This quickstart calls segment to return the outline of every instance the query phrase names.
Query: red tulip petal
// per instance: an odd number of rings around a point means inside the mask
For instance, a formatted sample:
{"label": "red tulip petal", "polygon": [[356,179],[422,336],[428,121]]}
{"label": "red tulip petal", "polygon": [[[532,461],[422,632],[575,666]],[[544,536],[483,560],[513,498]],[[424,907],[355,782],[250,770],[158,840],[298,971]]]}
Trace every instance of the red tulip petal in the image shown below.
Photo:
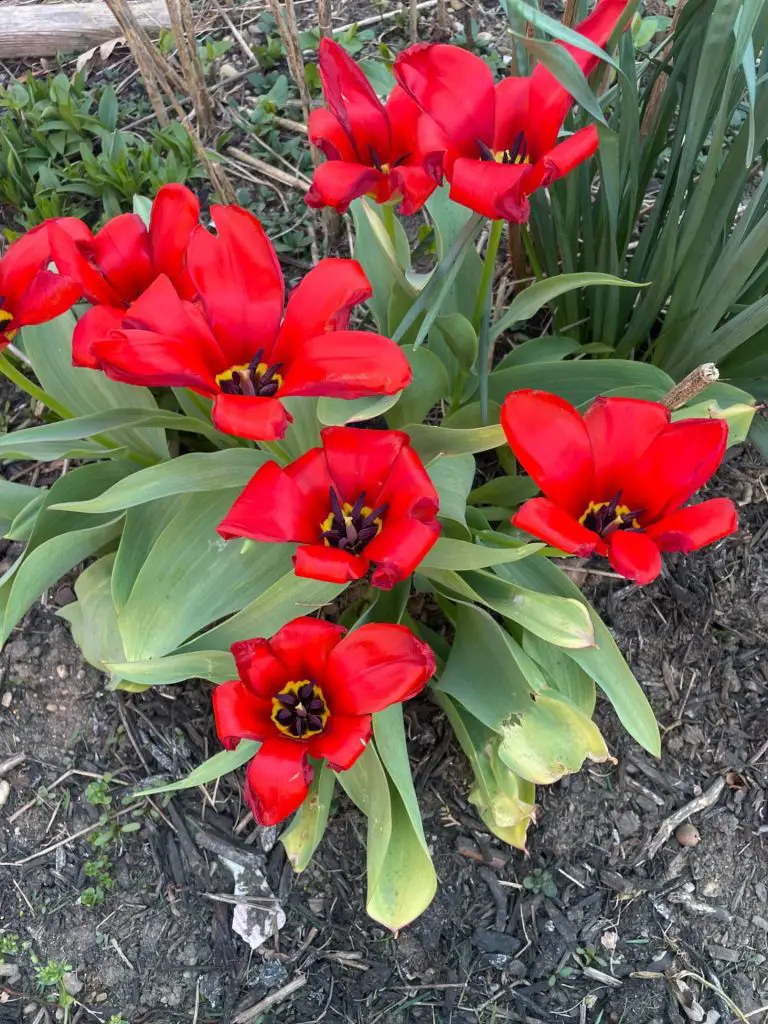
{"label": "red tulip petal", "polygon": [[78,321],[73,332],[72,347],[72,365],[94,369],[101,369],[101,364],[94,356],[92,345],[96,342],[110,340],[112,332],[122,328],[125,312],[124,308],[105,305],[97,305],[88,310]]}
{"label": "red tulip petal", "polygon": [[426,522],[433,521],[439,510],[439,496],[417,452],[407,444],[400,449],[391,466],[390,472],[376,500],[377,505],[387,504],[387,518],[398,519],[409,517]]}
{"label": "red tulip petal", "polygon": [[171,183],[163,186],[158,192],[152,206],[149,233],[149,249],[155,274],[164,274],[168,276],[183,298],[190,299],[194,297],[195,290],[186,268],[186,253],[192,234],[199,222],[200,208],[198,199],[191,190],[180,184]]}
{"label": "red tulip petal", "polygon": [[482,215],[496,220],[502,218],[517,222],[527,221],[529,213],[528,203],[523,191],[524,180],[531,172],[530,164],[506,164],[462,157],[456,160],[450,173],[450,199]]}
{"label": "red tulip petal", "polygon": [[278,440],[284,437],[292,418],[278,398],[229,394],[217,394],[212,412],[212,421],[218,430],[231,435],[252,440]]}
{"label": "red tulip petal", "polygon": [[526,389],[514,392],[506,397],[501,414],[501,424],[511,448],[520,463],[548,498],[568,511],[577,518],[584,512],[590,499],[593,486],[593,465],[592,450],[584,420],[572,405],[558,396],[546,392]]}
{"label": "red tulip petal", "polygon": [[362,71],[341,45],[326,36],[321,40],[319,48],[319,68],[326,104],[353,142],[360,162],[374,163],[374,158],[384,162],[390,157],[390,134],[389,123],[382,104]]}
{"label": "red tulip petal", "polygon": [[572,515],[559,505],[546,498],[534,498],[525,502],[511,519],[512,525],[527,532],[548,544],[562,551],[583,557],[592,554],[598,545],[598,536],[584,526]]}
{"label": "red tulip petal", "polygon": [[371,580],[372,585],[386,590],[390,589],[397,583],[407,578],[417,567],[437,541],[441,531],[440,525],[436,522],[425,523],[414,519],[403,519],[392,523],[387,515],[383,529],[365,548],[365,554],[375,565]]}
{"label": "red tulip petal", "polygon": [[[47,223],[51,255],[60,274],[77,281],[84,296],[93,304],[123,305],[126,301],[110,284],[92,261],[95,253],[95,241],[89,229],[80,221],[74,218],[58,218]],[[8,259],[13,247],[11,247],[3,262]]]}
{"label": "red tulip petal", "polygon": [[274,462],[269,462],[260,468],[247,485],[217,528],[217,532],[226,540],[236,537],[244,537],[259,541],[311,543],[317,541],[320,533],[320,524],[315,516],[308,516],[301,490],[293,479]]}
{"label": "red tulip petal", "polygon": [[308,132],[310,140],[325,156],[329,160],[339,160],[358,163],[358,159],[353,146],[343,127],[332,113],[327,108],[317,108],[310,113]]}
{"label": "red tulip petal", "polygon": [[316,169],[311,186],[305,197],[306,203],[313,208],[332,207],[341,213],[345,212],[352,201],[360,196],[370,194],[376,197],[376,201],[386,201],[388,186],[386,176],[375,168],[366,166],[360,163],[340,160],[329,160]]}
{"label": "red tulip petal", "polygon": [[324,335],[335,330],[346,330],[352,307],[372,296],[372,288],[361,266],[357,261],[349,259],[327,258],[308,272],[289,296],[283,321],[272,357],[274,362],[279,362],[300,353],[306,339]]}
{"label": "red tulip petal", "polygon": [[[537,129],[537,155],[554,146],[560,128],[573,100],[557,79],[542,63],[538,63],[531,77],[531,110],[536,112],[535,125]],[[600,0],[591,15],[574,27],[584,36],[604,48],[627,6],[627,0]],[[598,65],[599,59],[581,48],[565,45],[567,49],[587,78]]]}
{"label": "red tulip petal", "polygon": [[738,527],[738,518],[735,504],[729,498],[714,498],[695,505],[679,509],[650,526],[645,532],[662,551],[675,551],[690,552],[711,544],[737,531]]}
{"label": "red tulip petal", "polygon": [[434,176],[425,170],[422,166],[408,165],[400,165],[391,172],[389,177],[392,194],[402,196],[402,200],[398,209],[401,215],[408,216],[418,212],[432,193],[437,187],[437,182]]}
{"label": "red tulip petal", "polygon": [[721,463],[727,444],[728,428],[725,420],[711,419],[687,419],[673,423],[660,433],[637,462],[633,474],[627,479],[621,500],[632,509],[643,509],[643,514],[639,517],[642,524],[648,524],[673,512],[685,503],[713,474]]}
{"label": "red tulip petal", "polygon": [[408,435],[399,431],[381,431],[350,427],[327,427],[321,433],[330,475],[341,500],[353,504],[362,491],[366,492],[366,502],[373,507],[378,504],[378,497],[393,467],[395,460],[402,449],[410,443]]}
{"label": "red tulip petal", "polygon": [[609,500],[623,489],[625,479],[634,475],[638,461],[654,440],[670,424],[670,412],[660,403],[630,398],[599,396],[592,404],[584,416],[594,458],[595,476],[592,497],[594,501]]}
{"label": "red tulip petal", "polygon": [[265,826],[277,824],[296,811],[306,798],[313,775],[313,770],[306,758],[307,749],[305,743],[280,736],[274,736],[266,740],[249,764],[246,775],[245,798],[257,822]]}
{"label": "red tulip petal", "polygon": [[91,342],[91,351],[94,358],[107,375],[113,379],[133,384],[154,387],[168,386],[175,387],[190,387],[206,392],[212,392],[215,367],[211,367],[207,353],[191,347],[185,338],[167,336],[144,330],[116,330],[108,340]]}
{"label": "red tulip petal", "polygon": [[289,679],[284,665],[272,653],[269,641],[263,638],[254,638],[236,642],[230,648],[236,663],[241,682],[259,698],[270,701],[272,697],[282,690]]}
{"label": "red tulip petal", "polygon": [[388,338],[371,332],[353,331],[334,331],[307,339],[286,369],[280,395],[327,396],[351,399],[380,394],[394,394],[409,385],[412,379],[411,368],[401,348]]}
{"label": "red tulip petal", "polygon": [[191,279],[200,297],[203,307],[230,365],[248,363],[260,349],[264,349],[264,360],[268,363],[283,311],[283,278],[275,252],[258,219],[247,211],[235,206],[212,206],[211,211],[218,233],[216,238],[200,225],[193,233],[187,255],[187,265]]}
{"label": "red tulip petal", "polygon": [[623,576],[641,585],[650,583],[659,575],[662,566],[661,555],[658,547],[645,533],[617,530],[608,537],[608,557],[613,568]]}
{"label": "red tulip petal", "polygon": [[222,744],[228,750],[234,750],[241,739],[262,741],[274,733],[275,727],[271,720],[271,701],[258,697],[239,680],[219,684],[213,691],[213,704],[217,733]]}
{"label": "red tulip petal", "polygon": [[7,309],[14,309],[39,272],[45,268],[52,259],[50,239],[48,228],[54,222],[50,221],[27,232],[9,246],[0,262],[0,293]]}
{"label": "red tulip petal", "polygon": [[330,489],[333,485],[323,447],[310,450],[298,459],[286,466],[284,471],[289,478],[294,481],[301,496],[301,503],[307,519],[315,521],[318,525],[318,538],[321,526],[330,511]]}
{"label": "red tulip petal", "polygon": [[416,160],[420,152],[420,123],[424,120],[428,120],[420,107],[401,86],[395,85],[387,98],[385,109],[390,125],[392,140],[389,162],[393,163],[399,160]]}
{"label": "red tulip petal", "polygon": [[182,300],[168,277],[160,274],[124,312],[125,329],[139,329],[183,339],[189,347],[203,353],[207,365],[219,373],[229,368],[229,363],[199,306],[191,302]]}
{"label": "red tulip petal", "polygon": [[590,126],[573,134],[550,150],[544,151],[532,168],[530,176],[525,179],[524,188],[528,195],[540,187],[546,187],[559,178],[565,175],[596,152],[599,144],[599,136],[595,126]]}
{"label": "red tulip petal", "polygon": [[365,576],[369,567],[369,560],[363,556],[356,556],[342,550],[317,544],[298,546],[294,559],[294,571],[297,576],[331,583],[344,584],[352,582]]}
{"label": "red tulip petal", "polygon": [[280,661],[288,673],[287,678],[294,681],[307,679],[316,681],[321,684],[329,654],[340,641],[345,632],[345,627],[316,618],[303,616],[289,622],[270,638],[269,644],[273,653]]}
{"label": "red tulip petal", "polygon": [[331,653],[327,661],[325,679],[327,690],[326,695],[332,714],[363,715],[379,711],[393,704],[407,700],[420,692],[435,672],[435,658],[431,648],[420,640],[406,626],[384,623],[365,624],[348,634]]}
{"label": "red tulip petal", "polygon": [[145,226],[138,214],[126,213],[113,218],[94,236],[92,246],[93,260],[110,285],[124,302],[130,302],[139,296],[155,277],[149,250],[149,237]]}
{"label": "red tulip petal", "polygon": [[45,269],[38,272],[24,293],[12,304],[9,298],[5,300],[6,309],[13,314],[13,329],[46,322],[69,310],[80,297],[81,289],[80,284],[65,276]]}
{"label": "red tulip petal", "polygon": [[333,714],[329,717],[325,730],[308,741],[309,754],[313,757],[327,760],[329,767],[334,771],[348,770],[354,764],[365,748],[372,734],[371,715],[353,716]]}
{"label": "red tulip petal", "polygon": [[509,76],[495,86],[495,119],[493,149],[502,152],[513,148],[522,132],[526,147],[531,146],[526,136],[529,131],[529,111],[530,77]]}
{"label": "red tulip petal", "polygon": [[488,146],[493,144],[495,104],[493,74],[487,63],[479,57],[459,47],[446,44],[416,44],[399,54],[393,68],[396,80],[445,134],[447,142],[466,156],[479,156],[478,140]]}

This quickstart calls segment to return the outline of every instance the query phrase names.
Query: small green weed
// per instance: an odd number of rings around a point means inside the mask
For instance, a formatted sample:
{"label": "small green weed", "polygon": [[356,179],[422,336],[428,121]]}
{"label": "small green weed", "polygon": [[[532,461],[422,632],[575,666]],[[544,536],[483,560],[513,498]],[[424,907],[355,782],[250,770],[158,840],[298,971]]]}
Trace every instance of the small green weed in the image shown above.
{"label": "small green weed", "polygon": [[88,784],[85,795],[86,801],[94,807],[102,807],[109,808],[112,802],[112,798],[109,792],[110,783],[112,778],[111,774],[107,773],[101,778],[93,781]]}
{"label": "small green weed", "polygon": [[550,872],[545,869],[535,868],[531,874],[524,877],[522,883],[524,888],[536,894],[542,894],[550,898],[555,898],[557,895],[557,888]]}
{"label": "small green weed", "polygon": [[112,866],[111,861],[104,853],[86,862],[84,869],[84,875],[95,883],[83,890],[79,898],[81,905],[91,908],[101,905],[104,901],[107,893],[114,888],[114,880],[110,874]]}
{"label": "small green weed", "polygon": [[19,936],[15,933],[7,932],[0,935],[0,963],[4,963],[4,956],[16,956],[19,950]]}

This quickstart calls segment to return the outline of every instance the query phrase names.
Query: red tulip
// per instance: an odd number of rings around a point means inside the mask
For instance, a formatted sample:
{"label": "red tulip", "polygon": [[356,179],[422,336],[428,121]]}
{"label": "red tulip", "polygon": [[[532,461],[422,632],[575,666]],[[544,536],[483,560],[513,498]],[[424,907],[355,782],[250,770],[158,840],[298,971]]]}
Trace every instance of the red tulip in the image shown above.
{"label": "red tulip", "polygon": [[327,107],[312,112],[309,123],[309,138],[324,154],[328,160],[316,170],[306,201],[312,207],[331,206],[344,213],[352,200],[367,193],[380,203],[401,199],[400,212],[406,215],[417,212],[436,187],[437,179],[424,168],[424,159],[419,150],[419,122],[424,119],[418,106],[400,88],[395,88],[383,106],[363,72],[339,44],[325,37],[319,46],[319,68]]}
{"label": "red tulip", "polygon": [[0,351],[12,341],[18,329],[24,326],[43,323],[67,311],[80,297],[80,287],[68,277],[47,270],[51,255],[47,226],[43,224],[29,231],[12,244],[0,261]]}
{"label": "red tulip", "polygon": [[53,257],[60,272],[78,282],[81,292],[93,306],[78,322],[73,337],[73,364],[96,369],[100,368],[91,350],[92,343],[104,337],[106,332],[120,326],[124,312],[160,275],[168,275],[181,297],[193,299],[195,290],[185,268],[185,254],[193,229],[199,224],[199,201],[189,189],[177,184],[167,184],[160,189],[153,204],[149,230],[138,215],[129,213],[116,216],[94,235],[83,222],[75,218],[59,218],[48,222]]}
{"label": "red tulip", "polygon": [[[417,44],[400,53],[393,68],[397,81],[439,127],[448,141],[445,156],[445,171],[451,185],[451,199],[489,218],[524,222],[529,216],[528,194],[566,174],[594,153],[599,141],[594,125],[577,132],[558,144],[558,136],[573,99],[546,68],[539,63],[530,77],[510,77],[494,86],[492,70],[481,58],[456,46],[445,44]],[[601,46],[605,45],[627,6],[627,0],[600,0],[592,14],[576,27],[584,37]],[[586,76],[597,66],[598,58],[584,50],[569,46],[566,47]]]}
{"label": "red tulip", "polygon": [[671,423],[669,410],[660,403],[621,397],[598,397],[583,416],[563,398],[542,391],[520,390],[507,396],[500,419],[512,452],[546,496],[526,501],[512,519],[512,524],[561,550],[576,555],[606,554],[616,572],[641,584],[652,582],[661,571],[661,551],[691,552],[725,537],[737,529],[736,507],[729,498],[716,498],[685,508],[680,507],[710,478],[723,460],[729,427],[720,419],[684,419]]}
{"label": "red tulip", "polygon": [[373,563],[372,585],[388,590],[411,574],[437,540],[441,528],[435,519],[438,509],[438,496],[406,433],[333,426],[322,431],[323,447],[312,449],[283,469],[272,461],[259,469],[217,529],[226,540],[239,536],[267,542],[298,542],[294,563],[297,576],[345,584],[364,576]]}
{"label": "red tulip", "polygon": [[433,651],[404,626],[392,624],[366,624],[344,636],[345,628],[318,619],[301,617],[284,626],[270,639],[252,639],[232,645],[240,679],[222,684],[214,690],[213,701],[218,735],[226,749],[235,749],[241,739],[261,741],[261,746],[247,769],[245,796],[256,820],[263,825],[277,824],[297,809],[305,799],[314,773],[307,757],[327,761],[333,771],[348,770],[361,755],[372,733],[371,714],[418,694],[436,669]]}
{"label": "red tulip", "polygon": [[353,260],[325,259],[309,272],[289,298],[283,318],[284,286],[278,259],[257,218],[237,206],[214,206],[211,211],[218,231],[217,237],[199,226],[192,235],[187,254],[187,271],[200,303],[181,300],[167,276],[161,275],[120,317],[118,324],[105,322],[101,339],[90,344],[94,360],[110,377],[136,385],[189,387],[214,399],[213,422],[221,431],[258,441],[282,438],[291,418],[280,400],[289,396],[324,396],[350,398],[396,393],[411,383],[411,369],[401,349],[388,338],[369,332],[346,330],[351,307],[371,296],[371,287],[360,265]]}

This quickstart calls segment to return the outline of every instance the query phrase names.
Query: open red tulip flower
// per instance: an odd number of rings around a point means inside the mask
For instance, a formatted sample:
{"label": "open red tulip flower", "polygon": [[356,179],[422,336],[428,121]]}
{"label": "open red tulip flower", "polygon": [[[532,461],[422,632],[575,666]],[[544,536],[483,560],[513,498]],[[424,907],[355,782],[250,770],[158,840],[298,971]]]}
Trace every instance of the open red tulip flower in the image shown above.
{"label": "open red tulip flower", "polygon": [[75,218],[58,218],[48,222],[48,231],[54,260],[59,271],[79,284],[81,294],[94,306],[78,321],[73,338],[73,365],[99,369],[90,345],[113,329],[119,328],[126,309],[161,275],[167,276],[182,297],[192,299],[194,288],[185,269],[186,250],[193,231],[199,224],[199,201],[189,189],[177,184],[167,184],[160,189],[153,203],[149,229],[136,213],[122,214],[110,220],[95,234],[81,221]]}
{"label": "open red tulip flower", "polygon": [[350,399],[399,392],[411,382],[411,369],[401,349],[389,339],[371,332],[347,330],[351,307],[371,296],[371,287],[360,265],[354,260],[329,258],[315,266],[293,291],[284,310],[284,282],[277,257],[257,217],[236,206],[212,206],[217,236],[200,226],[189,243],[186,267],[199,301],[192,303],[180,298],[167,275],[160,276],[123,314],[119,325],[90,345],[96,363],[112,378],[136,385],[187,387],[214,399],[213,422],[220,431],[257,441],[283,438],[291,417],[280,400],[290,396],[326,396]]}
{"label": "open red tulip flower", "polygon": [[245,796],[255,818],[262,825],[277,824],[297,809],[305,799],[314,773],[307,757],[326,761],[334,772],[351,768],[372,736],[371,714],[417,695],[436,671],[433,651],[404,626],[393,624],[367,624],[345,635],[344,628],[319,619],[301,617],[290,622],[269,639],[254,639],[235,643],[232,648],[240,679],[217,686],[213,700],[218,735],[226,749],[235,749],[241,739],[261,741],[261,746],[247,768]]}
{"label": "open red tulip flower", "polygon": [[10,246],[0,261],[0,350],[13,341],[16,332],[23,326],[43,323],[67,311],[80,297],[80,285],[66,276],[55,273],[47,268],[51,260],[50,243],[46,225],[40,225],[22,236]]}
{"label": "open red tulip flower", "polygon": [[[451,44],[417,44],[400,53],[393,68],[397,81],[435,123],[447,139],[444,170],[451,186],[450,198],[486,217],[520,222],[529,219],[528,195],[571,171],[595,152],[599,142],[596,128],[591,125],[558,143],[558,135],[574,99],[540,62],[530,77],[510,77],[495,85],[490,67],[482,58]],[[586,38],[600,46],[605,45],[627,6],[627,0],[599,0],[594,12],[575,28]],[[598,58],[589,52],[569,45],[565,47],[586,76],[597,66]]]}
{"label": "open red tulip flower", "polygon": [[725,420],[694,418],[671,422],[669,410],[661,403],[622,397],[598,397],[583,416],[564,399],[544,391],[522,390],[509,394],[502,408],[501,422],[512,451],[545,496],[526,501],[512,519],[513,524],[556,548],[574,555],[606,554],[616,572],[642,585],[653,581],[661,571],[661,552],[691,552],[725,537],[737,530],[737,512],[731,499],[715,498],[685,508],[681,507],[713,475],[723,459],[729,430]]}
{"label": "open red tulip flower", "polygon": [[388,590],[412,573],[437,540],[441,528],[436,521],[438,495],[417,453],[411,448],[407,433],[334,426],[321,431],[323,447],[312,449],[284,468],[271,461],[260,468],[217,529],[223,538],[243,537],[268,542],[298,542],[294,563],[296,575],[336,583],[347,583],[363,577],[373,565],[372,585]]}
{"label": "open red tulip flower", "polygon": [[319,68],[327,108],[313,110],[309,122],[310,141],[323,152],[328,160],[316,170],[306,201],[312,207],[330,206],[344,213],[352,200],[367,193],[380,203],[401,199],[400,212],[405,215],[417,212],[435,188],[439,180],[426,170],[419,146],[419,122],[425,119],[417,105],[398,87],[393,90],[385,105],[381,103],[363,72],[339,44],[327,37],[320,41]]}

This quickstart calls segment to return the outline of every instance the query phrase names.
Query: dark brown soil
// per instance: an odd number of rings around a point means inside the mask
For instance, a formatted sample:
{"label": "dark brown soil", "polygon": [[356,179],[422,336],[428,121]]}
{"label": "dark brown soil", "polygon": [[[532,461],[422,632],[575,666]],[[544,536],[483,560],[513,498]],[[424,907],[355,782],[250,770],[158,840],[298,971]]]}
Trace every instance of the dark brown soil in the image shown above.
{"label": "dark brown soil", "polygon": [[[642,590],[590,573],[585,583],[653,702],[664,733],[664,756],[656,763],[621,732],[607,704],[599,707],[599,720],[619,764],[597,766],[538,793],[541,809],[527,855],[505,849],[483,832],[466,799],[470,775],[440,713],[427,699],[408,708],[409,739],[426,830],[441,884],[434,904],[396,938],[365,916],[364,819],[340,797],[322,847],[307,872],[294,878],[273,830],[256,829],[247,821],[236,779],[153,802],[131,800],[129,791],[151,774],[180,777],[216,749],[207,686],[191,684],[133,695],[109,693],[101,676],[83,663],[53,608],[35,608],[3,652],[0,691],[0,761],[23,752],[25,761],[6,774],[12,793],[0,813],[0,931],[19,936],[19,950],[0,971],[0,1023],[43,1019],[36,1010],[56,988],[36,992],[35,957],[71,965],[72,1021],[107,1020],[113,1013],[130,1022],[235,1021],[237,1014],[294,981],[305,983],[262,1013],[240,1019],[263,1021],[445,1022],[572,1019],[642,1022],[700,1020],[711,1010],[730,1020],[760,1021],[768,998],[768,864],[765,790],[768,783],[768,703],[765,654],[768,626],[765,467],[751,450],[729,459],[714,488],[742,502],[740,535],[687,560],[669,561],[664,578]],[[209,847],[225,842],[256,854],[288,918],[284,927],[254,954],[230,929],[232,878]],[[666,818],[723,777],[726,785],[711,809],[692,817],[702,841],[684,848],[672,836],[649,861],[648,843]],[[88,840],[106,832],[99,815],[128,809],[116,821],[136,830],[114,833],[103,848],[114,884],[101,905],[89,909],[77,900],[90,884],[83,866],[99,854]],[[94,804],[88,785],[107,772],[109,807]]]}

